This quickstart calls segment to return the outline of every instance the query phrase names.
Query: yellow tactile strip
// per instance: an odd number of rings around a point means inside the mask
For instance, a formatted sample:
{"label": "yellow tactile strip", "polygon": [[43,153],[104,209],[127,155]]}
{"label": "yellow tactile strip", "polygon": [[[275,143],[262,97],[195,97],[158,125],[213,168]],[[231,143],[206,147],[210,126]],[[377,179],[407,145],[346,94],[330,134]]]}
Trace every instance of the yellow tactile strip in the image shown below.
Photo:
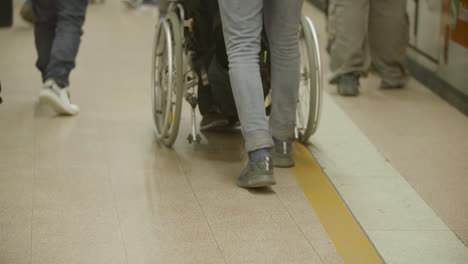
{"label": "yellow tactile strip", "polygon": [[370,264],[383,262],[376,250],[352,215],[331,183],[320,167],[312,156],[307,148],[299,143],[295,143],[294,148],[294,157],[296,165],[292,171],[309,201],[324,228],[328,234],[338,253],[343,259],[345,263],[361,263]]}

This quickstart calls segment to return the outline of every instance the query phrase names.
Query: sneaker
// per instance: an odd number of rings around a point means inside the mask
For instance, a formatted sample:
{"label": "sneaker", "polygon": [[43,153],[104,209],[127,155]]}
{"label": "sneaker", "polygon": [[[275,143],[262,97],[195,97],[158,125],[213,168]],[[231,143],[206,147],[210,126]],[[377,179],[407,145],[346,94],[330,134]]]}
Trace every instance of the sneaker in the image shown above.
{"label": "sneaker", "polygon": [[216,112],[212,112],[203,116],[200,125],[200,130],[203,131],[214,130],[227,127],[230,123],[229,119],[222,114]]}
{"label": "sneaker", "polygon": [[380,88],[383,89],[401,89],[405,87],[407,81],[405,80],[400,80],[395,82],[391,82],[383,79],[380,84]]}
{"label": "sneaker", "polygon": [[272,157],[274,162],[274,166],[280,168],[289,168],[294,167],[295,164],[292,155],[292,142],[291,140],[285,141],[274,140],[275,142],[275,146],[273,150]]}
{"label": "sneaker", "polygon": [[20,12],[20,16],[26,21],[32,24],[34,23],[34,15],[30,1],[25,1],[21,8]]}
{"label": "sneaker", "polygon": [[241,173],[241,174],[237,180],[237,185],[244,188],[258,188],[271,186],[277,184],[273,176],[273,163],[271,157],[264,157],[254,162],[250,158],[248,163]]}
{"label": "sneaker", "polygon": [[69,93],[67,88],[60,88],[54,80],[47,80],[44,84],[41,92],[40,93],[39,98],[40,102],[45,103],[52,107],[57,113],[64,115],[73,115],[78,114],[79,110],[78,106],[71,104],[70,99]]}
{"label": "sneaker", "polygon": [[359,76],[354,73],[348,73],[339,77],[338,82],[338,93],[343,96],[357,96],[359,93]]}

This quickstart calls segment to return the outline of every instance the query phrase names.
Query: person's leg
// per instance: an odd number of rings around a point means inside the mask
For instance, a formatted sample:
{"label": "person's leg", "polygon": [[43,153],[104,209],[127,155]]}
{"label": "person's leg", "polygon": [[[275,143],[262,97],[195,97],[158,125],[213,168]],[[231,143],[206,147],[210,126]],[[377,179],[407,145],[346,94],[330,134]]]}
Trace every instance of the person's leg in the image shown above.
{"label": "person's leg", "polygon": [[230,80],[245,141],[245,145],[249,155],[249,161],[237,180],[237,184],[242,187],[249,188],[270,186],[276,183],[273,177],[273,166],[270,149],[274,144],[269,130],[264,103],[264,97],[259,65],[259,56],[263,18],[263,0],[236,1],[232,0],[219,0],[220,9],[223,27],[224,38],[228,55]]}
{"label": "person's leg", "polygon": [[229,69],[230,79],[237,108],[245,140],[246,150],[250,152],[263,148],[269,148],[273,146],[273,142],[269,129],[265,111],[263,90],[259,67],[259,59],[260,43],[263,20],[262,10],[263,8],[263,0],[236,1],[230,0],[219,0],[224,36],[229,62]]}
{"label": "person's leg", "polygon": [[404,66],[404,62],[408,40],[408,21],[406,13],[406,0],[372,0],[370,7],[369,30],[369,40],[373,66],[380,75],[382,79],[382,88],[397,88],[402,87],[406,84],[407,78],[407,74]]}
{"label": "person's leg", "polygon": [[265,29],[267,33],[270,51],[271,65],[271,94],[272,102],[271,106],[270,125],[271,132],[275,140],[275,150],[273,154],[275,166],[284,167],[289,167],[294,165],[291,154],[291,144],[294,134],[297,101],[300,75],[300,56],[298,42],[298,36],[303,0],[292,0],[288,1],[280,0],[265,1],[264,8]]}
{"label": "person's leg", "polygon": [[277,139],[283,140],[287,140],[292,138],[294,134],[296,111],[299,83],[299,72],[300,56],[298,42],[298,32],[301,15],[303,0],[292,0],[288,1],[280,0],[265,1],[264,14],[265,12],[265,27],[267,32],[269,44],[271,60],[271,90],[272,105],[270,119],[270,126],[272,135]]}
{"label": "person's leg", "polygon": [[50,59],[50,55],[52,47],[53,42],[55,37],[56,25],[55,2],[54,0],[33,0],[32,5],[35,18],[34,28],[35,42],[38,58],[36,62],[36,66],[41,73],[43,82],[47,81],[46,80],[46,72]]}
{"label": "person's leg", "polygon": [[82,27],[84,22],[87,4],[87,0],[73,0],[63,1],[57,0],[57,24],[53,43],[50,56],[50,61],[47,68],[46,79],[52,79],[62,88],[69,86],[69,76],[71,71],[75,66],[75,61],[78,51],[80,43],[80,39],[82,34]]}
{"label": "person's leg", "polygon": [[367,25],[369,9],[369,0],[330,0],[327,30],[328,30],[328,50],[330,54],[331,83],[338,83],[338,90],[341,95],[357,95],[358,91],[358,77],[366,74],[370,65],[370,58],[368,49],[367,30]]}

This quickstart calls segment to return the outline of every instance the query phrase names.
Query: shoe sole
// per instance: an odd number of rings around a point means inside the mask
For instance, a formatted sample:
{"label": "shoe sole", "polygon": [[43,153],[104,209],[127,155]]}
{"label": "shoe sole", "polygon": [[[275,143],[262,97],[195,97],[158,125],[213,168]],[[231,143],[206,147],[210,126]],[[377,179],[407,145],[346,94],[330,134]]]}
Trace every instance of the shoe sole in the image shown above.
{"label": "shoe sole", "polygon": [[338,93],[342,96],[352,97],[354,96],[358,96],[359,94],[359,90],[355,91],[345,91],[341,89],[338,89]]}
{"label": "shoe sole", "polygon": [[264,177],[258,176],[257,176],[255,180],[252,180],[245,184],[243,184],[238,181],[237,184],[239,187],[246,188],[261,188],[268,187],[272,186],[276,184],[276,182],[273,177],[274,176],[266,175],[262,176]]}
{"label": "shoe sole", "polygon": [[57,113],[64,115],[75,115],[79,112],[77,111],[68,109],[64,106],[53,92],[46,90],[47,91],[42,91],[39,97],[40,102],[48,105],[54,109]]}
{"label": "shoe sole", "polygon": [[224,121],[220,120],[220,121],[213,122],[207,125],[203,126],[200,127],[200,130],[203,131],[215,130],[220,129],[227,128],[229,126],[229,122],[228,121]]}

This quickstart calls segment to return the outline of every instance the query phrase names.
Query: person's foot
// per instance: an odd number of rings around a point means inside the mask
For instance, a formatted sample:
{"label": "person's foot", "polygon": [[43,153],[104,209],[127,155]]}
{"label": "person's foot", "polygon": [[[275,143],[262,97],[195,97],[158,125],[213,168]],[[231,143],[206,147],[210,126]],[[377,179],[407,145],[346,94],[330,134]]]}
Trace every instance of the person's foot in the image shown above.
{"label": "person's foot", "polygon": [[359,77],[357,74],[353,73],[348,73],[339,77],[338,82],[338,93],[343,96],[357,96],[359,93]]}
{"label": "person's foot", "polygon": [[203,116],[200,125],[200,130],[203,131],[214,130],[222,128],[224,128],[230,125],[230,120],[222,114],[220,113],[215,112],[211,112]]}
{"label": "person's foot", "polygon": [[33,12],[31,3],[29,1],[25,1],[25,2],[22,6],[20,12],[20,16],[26,21],[32,24],[34,23],[34,14]]}
{"label": "person's foot", "polygon": [[282,141],[274,139],[275,146],[274,147],[272,155],[273,162],[275,167],[282,168],[287,168],[294,167],[295,164],[292,155],[292,140]]}
{"label": "person's foot", "polygon": [[75,115],[80,111],[77,105],[71,104],[68,89],[59,87],[54,80],[47,80],[44,84],[39,96],[40,102],[48,105],[54,109],[58,113],[64,115]]}
{"label": "person's foot", "polygon": [[266,156],[258,159],[254,161],[249,158],[249,160],[246,166],[241,173],[237,180],[237,185],[244,188],[258,188],[267,187],[277,184],[273,176],[273,164],[272,160],[270,156]]}

